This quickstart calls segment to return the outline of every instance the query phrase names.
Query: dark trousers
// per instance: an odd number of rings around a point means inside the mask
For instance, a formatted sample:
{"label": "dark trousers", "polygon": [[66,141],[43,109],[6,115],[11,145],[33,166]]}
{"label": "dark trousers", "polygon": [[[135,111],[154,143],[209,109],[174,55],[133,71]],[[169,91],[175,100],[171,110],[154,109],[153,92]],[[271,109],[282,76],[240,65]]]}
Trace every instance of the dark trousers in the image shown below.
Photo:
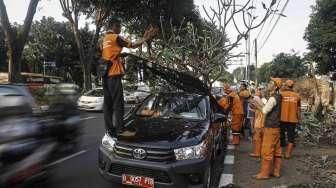
{"label": "dark trousers", "polygon": [[281,122],[280,128],[281,132],[280,133],[281,147],[286,147],[288,143],[290,143],[294,144],[295,140],[295,131],[297,124],[295,123]]}
{"label": "dark trousers", "polygon": [[123,126],[124,106],[123,89],[121,79],[121,77],[113,77],[109,78],[104,78],[103,80],[104,98],[104,116],[106,131],[110,133],[111,135],[112,136],[116,136],[117,132],[120,131],[121,127]]}

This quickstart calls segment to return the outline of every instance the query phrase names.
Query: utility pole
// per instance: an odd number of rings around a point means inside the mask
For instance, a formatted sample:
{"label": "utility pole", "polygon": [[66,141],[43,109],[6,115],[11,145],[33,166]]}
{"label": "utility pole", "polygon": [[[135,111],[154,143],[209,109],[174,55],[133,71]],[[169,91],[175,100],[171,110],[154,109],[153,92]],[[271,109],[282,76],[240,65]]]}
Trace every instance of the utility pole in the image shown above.
{"label": "utility pole", "polygon": [[248,79],[249,75],[248,76],[249,68],[248,69],[249,62],[249,40],[247,36],[245,40],[246,44],[246,51],[245,56],[246,54],[245,59],[246,57],[245,67],[245,71],[244,80],[248,80],[249,78]]}
{"label": "utility pole", "polygon": [[257,39],[254,40],[255,48],[255,84],[257,88],[258,85],[258,54],[257,45],[258,47],[257,43]]}

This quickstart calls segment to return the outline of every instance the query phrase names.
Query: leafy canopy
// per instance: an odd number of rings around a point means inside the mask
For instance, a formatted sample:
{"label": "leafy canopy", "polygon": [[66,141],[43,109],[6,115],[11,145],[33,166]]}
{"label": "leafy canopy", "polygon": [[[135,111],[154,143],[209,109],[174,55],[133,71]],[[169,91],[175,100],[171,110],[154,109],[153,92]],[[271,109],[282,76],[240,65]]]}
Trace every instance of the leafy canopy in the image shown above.
{"label": "leafy canopy", "polygon": [[308,43],[308,47],[310,51],[308,58],[316,62],[318,66],[318,71],[323,74],[336,70],[336,0],[316,0],[316,6],[313,7],[313,12],[311,15],[311,19],[307,28],[304,38]]}

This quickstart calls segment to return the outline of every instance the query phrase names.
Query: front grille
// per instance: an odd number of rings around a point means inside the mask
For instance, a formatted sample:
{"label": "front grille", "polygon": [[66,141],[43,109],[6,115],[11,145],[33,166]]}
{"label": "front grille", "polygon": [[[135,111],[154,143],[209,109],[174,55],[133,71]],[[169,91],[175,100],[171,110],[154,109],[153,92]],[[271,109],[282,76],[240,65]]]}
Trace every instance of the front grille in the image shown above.
{"label": "front grille", "polygon": [[[173,150],[167,149],[157,149],[140,147],[142,149],[144,149],[145,150],[147,154],[145,158],[143,160],[147,161],[156,162],[167,162],[167,163],[175,160],[175,156]],[[114,148],[114,151],[116,155],[123,158],[134,159],[135,159],[133,156],[133,150],[139,148],[139,147],[132,146],[127,145],[123,144],[117,143]]]}
{"label": "front grille", "polygon": [[135,176],[139,176],[153,178],[154,180],[154,182],[165,183],[171,183],[171,181],[167,173],[163,171],[143,168],[130,166],[118,164],[111,164],[109,171],[109,173],[113,174],[114,175],[122,176],[122,174],[126,174]]}

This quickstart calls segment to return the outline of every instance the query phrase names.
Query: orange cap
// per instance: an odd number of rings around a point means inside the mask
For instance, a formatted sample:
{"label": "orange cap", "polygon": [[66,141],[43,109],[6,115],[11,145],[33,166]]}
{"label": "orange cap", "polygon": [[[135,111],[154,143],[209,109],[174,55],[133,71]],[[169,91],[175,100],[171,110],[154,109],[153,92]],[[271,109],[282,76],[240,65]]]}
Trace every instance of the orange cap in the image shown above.
{"label": "orange cap", "polygon": [[223,87],[225,92],[231,92],[230,85],[226,83],[225,83]]}
{"label": "orange cap", "polygon": [[275,84],[278,88],[281,88],[282,84],[282,82],[281,78],[271,78],[271,79]]}
{"label": "orange cap", "polygon": [[288,80],[285,82],[286,86],[291,87],[295,86],[294,85],[294,81],[292,80]]}

